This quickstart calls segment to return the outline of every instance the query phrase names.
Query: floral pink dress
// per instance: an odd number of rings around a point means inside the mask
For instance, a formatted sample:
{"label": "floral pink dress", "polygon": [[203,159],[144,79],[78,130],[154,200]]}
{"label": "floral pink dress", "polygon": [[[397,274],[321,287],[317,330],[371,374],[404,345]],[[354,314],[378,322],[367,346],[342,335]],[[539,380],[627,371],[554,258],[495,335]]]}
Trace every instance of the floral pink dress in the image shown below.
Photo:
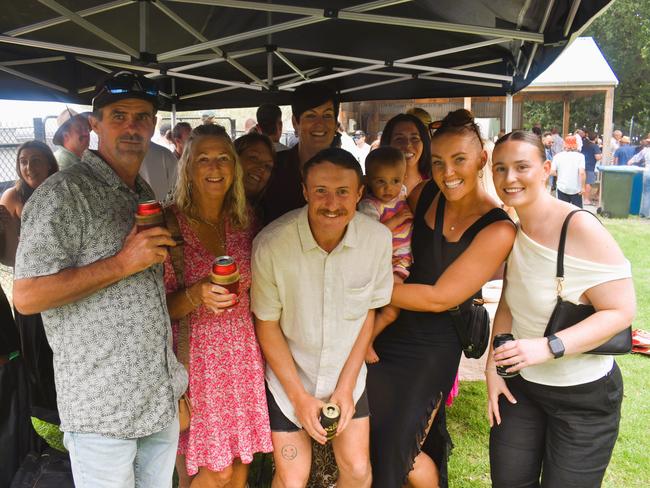
{"label": "floral pink dress", "polygon": [[[226,225],[226,252],[235,258],[241,273],[239,304],[223,314],[214,314],[202,305],[189,315],[190,335],[189,394],[193,408],[190,428],[180,436],[178,452],[186,456],[186,468],[189,475],[195,475],[201,466],[214,471],[220,471],[232,464],[235,458],[240,458],[243,463],[250,463],[255,452],[272,452],[272,446],[264,382],[264,365],[260,349],[256,339],[249,303],[249,292],[251,276],[250,259],[253,234],[251,230],[235,230]],[[183,215],[174,208],[184,240],[184,287],[194,284],[209,274],[214,257],[201,243]],[[169,256],[164,265],[165,291],[170,294],[179,288]],[[177,323],[173,329],[176,340]]]}

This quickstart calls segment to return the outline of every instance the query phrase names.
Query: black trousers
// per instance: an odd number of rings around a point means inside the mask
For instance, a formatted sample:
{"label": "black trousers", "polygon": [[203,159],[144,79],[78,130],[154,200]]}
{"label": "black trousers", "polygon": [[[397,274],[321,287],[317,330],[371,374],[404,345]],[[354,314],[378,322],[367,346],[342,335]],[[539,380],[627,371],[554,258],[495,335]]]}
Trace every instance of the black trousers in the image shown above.
{"label": "black trousers", "polygon": [[557,192],[557,198],[561,200],[572,204],[580,208],[584,208],[583,207],[582,195],[580,193],[576,194],[568,194],[564,193],[558,189]]}
{"label": "black trousers", "polygon": [[622,377],[618,367],[615,363],[613,369],[605,376],[593,382],[567,387],[554,387],[529,382],[519,376],[506,380],[508,387],[518,402],[513,405],[502,395],[498,401],[502,422],[491,429],[490,440],[490,459],[493,488],[591,488],[600,487],[618,435],[623,389]]}

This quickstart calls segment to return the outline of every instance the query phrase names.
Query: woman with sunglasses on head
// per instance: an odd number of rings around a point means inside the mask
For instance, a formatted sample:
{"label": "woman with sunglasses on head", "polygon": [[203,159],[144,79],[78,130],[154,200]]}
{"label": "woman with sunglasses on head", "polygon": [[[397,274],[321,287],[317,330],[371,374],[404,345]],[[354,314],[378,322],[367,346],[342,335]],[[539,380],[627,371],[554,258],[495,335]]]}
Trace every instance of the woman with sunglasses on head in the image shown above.
{"label": "woman with sunglasses on head", "polygon": [[388,121],[381,135],[380,146],[392,146],[402,151],[406,160],[407,165],[404,183],[409,194],[421,181],[431,179],[430,150],[430,138],[427,129],[417,116],[410,114],[398,114]]}
{"label": "woman with sunglasses on head", "polygon": [[[412,242],[413,264],[406,282],[394,286],[391,304],[402,309],[399,319],[383,331],[373,345],[382,360],[368,366],[367,386],[371,410],[371,450],[374,488],[447,486],[446,460],[449,453],[450,439],[446,429],[444,402],[452,387],[458,368],[462,347],[448,309],[469,303],[500,267],[510,251],[515,234],[514,226],[506,214],[478,183],[479,175],[486,161],[479,130],[471,114],[464,109],[447,114],[431,137],[431,164],[433,180],[421,183],[409,196],[409,203],[414,211],[414,228]],[[433,259],[439,252],[441,261]]]}
{"label": "woman with sunglasses on head", "polygon": [[[200,125],[192,131],[179,162],[179,173],[172,206],[166,210],[168,227],[176,222],[184,241],[180,256],[171,251],[164,264],[164,275],[170,318],[176,322],[175,335],[179,357],[189,368],[189,396],[192,407],[189,429],[181,434],[176,465],[181,488],[245,488],[249,466],[256,452],[272,452],[272,445],[264,383],[264,367],[249,308],[250,258],[253,234],[252,217],[246,205],[243,170],[232,142],[222,126]],[[214,259],[226,255],[233,257],[240,273],[238,294],[210,282],[210,276]],[[185,360],[181,344],[185,344],[189,334],[189,358]],[[186,321],[190,333],[183,332],[186,327],[180,321]]]}
{"label": "woman with sunglasses on head", "polygon": [[[495,488],[526,487],[560,487],[591,488],[600,486],[618,434],[623,388],[621,373],[610,355],[583,354],[604,343],[631,323],[635,313],[635,296],[629,263],[612,237],[595,217],[584,211],[578,211],[572,217],[568,226],[564,251],[564,276],[562,282],[556,278],[560,238],[565,218],[578,207],[553,197],[545,188],[551,167],[539,138],[532,133],[515,131],[498,139],[493,154],[493,175],[497,192],[506,205],[514,207],[520,220],[514,246],[507,262],[505,286],[495,318],[493,334],[512,334],[514,339],[491,351],[487,361],[488,413],[491,427],[490,454],[492,483]],[[592,304],[596,312],[574,325],[544,338],[546,327],[556,306],[558,293],[566,302]],[[509,377],[505,379],[497,373],[496,366]]]}

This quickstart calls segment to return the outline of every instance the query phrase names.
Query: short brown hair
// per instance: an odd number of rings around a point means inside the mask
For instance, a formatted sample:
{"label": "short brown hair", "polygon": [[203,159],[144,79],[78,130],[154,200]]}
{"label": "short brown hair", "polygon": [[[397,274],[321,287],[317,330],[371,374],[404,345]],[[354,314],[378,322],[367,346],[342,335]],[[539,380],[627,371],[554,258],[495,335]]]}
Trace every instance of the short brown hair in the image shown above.
{"label": "short brown hair", "polygon": [[402,151],[391,146],[381,146],[374,150],[370,151],[365,160],[365,166],[367,175],[381,167],[395,167],[400,164],[406,164],[406,162]]}

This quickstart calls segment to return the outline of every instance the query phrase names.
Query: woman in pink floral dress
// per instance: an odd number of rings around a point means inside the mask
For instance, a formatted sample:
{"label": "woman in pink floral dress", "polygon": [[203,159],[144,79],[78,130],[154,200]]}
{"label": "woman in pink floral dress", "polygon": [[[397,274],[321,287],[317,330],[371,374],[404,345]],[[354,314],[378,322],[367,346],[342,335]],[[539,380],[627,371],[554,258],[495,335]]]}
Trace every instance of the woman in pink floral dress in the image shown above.
{"label": "woman in pink floral dress", "polygon": [[[169,312],[173,322],[187,316],[190,325],[189,358],[189,395],[192,405],[191,427],[180,436],[177,466],[181,487],[201,488],[226,486],[243,488],[246,484],[248,466],[256,452],[271,452],[272,447],[264,385],[263,360],[256,339],[249,306],[250,264],[252,233],[251,217],[246,207],[241,167],[230,139],[221,126],[199,126],[192,133],[179,163],[179,176],[171,211],[176,217],[183,239],[183,283],[179,283],[170,257],[165,263],[165,281]],[[210,283],[209,277],[212,261],[219,255],[229,255],[235,258],[241,273],[239,295],[230,294],[226,289]]]}

